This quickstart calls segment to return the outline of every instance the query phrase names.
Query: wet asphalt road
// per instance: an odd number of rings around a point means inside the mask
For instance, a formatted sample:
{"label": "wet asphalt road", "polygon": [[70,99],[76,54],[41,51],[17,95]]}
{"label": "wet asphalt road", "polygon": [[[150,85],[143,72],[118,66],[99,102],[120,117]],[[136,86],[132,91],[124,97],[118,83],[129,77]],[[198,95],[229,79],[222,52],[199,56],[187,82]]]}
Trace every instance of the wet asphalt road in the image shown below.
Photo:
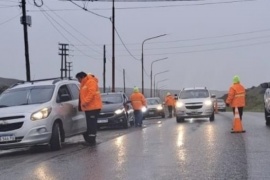
{"label": "wet asphalt road", "polygon": [[242,134],[230,134],[232,114],[229,112],[217,114],[215,122],[210,122],[206,119],[198,120],[190,120],[183,123],[176,123],[175,118],[167,119],[162,121],[153,119],[144,121],[147,125],[143,128],[133,128],[126,130],[109,129],[98,131],[98,145],[90,147],[85,144],[81,136],[68,139],[62,150],[55,152],[51,152],[45,147],[7,151],[0,151],[0,180],[20,179],[57,180],[76,180],[107,180],[115,179],[140,180],[153,179],[157,180],[186,179],[242,179],[270,179],[270,145],[269,141],[270,133],[270,128],[265,126],[264,117],[262,113],[244,113],[243,125],[247,132]]}

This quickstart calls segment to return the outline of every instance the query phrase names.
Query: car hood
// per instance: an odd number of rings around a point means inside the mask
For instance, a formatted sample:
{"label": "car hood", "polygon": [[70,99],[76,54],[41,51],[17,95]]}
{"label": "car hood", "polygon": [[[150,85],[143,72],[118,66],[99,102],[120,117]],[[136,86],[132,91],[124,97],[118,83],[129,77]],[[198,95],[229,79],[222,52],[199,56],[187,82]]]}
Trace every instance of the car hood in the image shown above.
{"label": "car hood", "polygon": [[28,105],[18,106],[6,107],[0,108],[0,114],[1,116],[11,114],[13,115],[18,114],[32,113],[38,110],[40,110],[38,109],[42,107],[41,106],[36,104],[32,105]]}
{"label": "car hood", "polygon": [[147,108],[158,108],[156,107],[161,106],[161,104],[157,104],[155,105],[147,105]]}
{"label": "car hood", "polygon": [[112,112],[118,109],[120,109],[124,107],[123,104],[119,103],[121,104],[103,104],[103,106],[101,110],[101,112]]}
{"label": "car hood", "polygon": [[207,100],[212,100],[209,98],[196,98],[192,99],[179,99],[180,102],[187,103],[201,103]]}

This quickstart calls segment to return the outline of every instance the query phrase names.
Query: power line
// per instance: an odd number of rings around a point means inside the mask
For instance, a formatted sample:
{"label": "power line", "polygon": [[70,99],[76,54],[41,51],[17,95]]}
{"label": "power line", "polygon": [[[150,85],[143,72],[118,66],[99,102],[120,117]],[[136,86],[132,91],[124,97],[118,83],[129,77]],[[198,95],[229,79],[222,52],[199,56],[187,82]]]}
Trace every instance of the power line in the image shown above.
{"label": "power line", "polygon": [[[270,31],[269,27],[268,29],[265,29],[250,31],[238,33],[228,34],[215,36],[211,36],[195,38],[182,39],[169,41],[164,41],[150,42],[147,44],[159,44],[170,43],[179,42],[194,41],[205,40],[212,39],[216,39],[226,37],[231,37],[244,35],[257,33],[262,32],[268,32]],[[128,45],[139,45],[142,43],[125,43]],[[123,45],[121,44],[115,44],[118,45]],[[110,45],[112,44],[108,44],[106,45]]]}
{"label": "power line", "polygon": [[165,53],[149,54],[146,55],[165,55],[180,54],[192,53],[201,52],[205,52],[214,51],[221,50],[232,49],[244,47],[255,46],[257,45],[268,44],[270,43],[270,41],[267,41],[263,42],[255,43],[243,45],[233,46],[221,48],[217,48],[207,49],[202,50],[186,51],[181,52]]}
{"label": "power line", "polygon": [[[99,46],[94,42],[86,36],[79,31],[73,26],[64,19],[59,15],[57,13],[53,12],[55,15],[63,21],[70,27],[75,31],[78,33],[90,42],[101,49],[103,49]],[[92,50],[99,54],[103,54],[102,53],[92,48],[91,47]],[[45,5],[49,10],[50,8],[49,7]],[[85,45],[85,43],[81,43],[84,45]]]}
{"label": "power line", "polygon": [[[170,5],[152,6],[147,6],[129,7],[117,7],[114,9],[120,10],[124,10],[141,9],[145,9],[162,8],[167,8],[178,7],[195,6],[212,5],[224,4],[239,3],[254,1],[258,1],[256,0],[235,0],[231,1],[215,2],[210,3],[206,3],[190,4],[174,5]],[[89,11],[96,11],[111,10],[111,8],[97,8],[87,9],[84,7],[78,6],[76,3],[76,5],[84,10]],[[51,9],[53,10],[48,10],[51,11],[78,11],[78,9]],[[28,10],[32,12],[36,12],[38,11],[32,10]],[[74,2],[70,0],[66,0],[74,3]],[[109,18],[107,17],[103,16],[105,17],[103,18]],[[171,1],[166,1],[169,2]],[[95,12],[90,12],[93,13]],[[193,0],[189,0],[191,1]],[[157,2],[156,0],[155,2]],[[175,2],[174,0],[173,2]],[[177,2],[179,2],[178,0]]]}
{"label": "power line", "polygon": [[129,51],[129,50],[126,46],[121,37],[116,28],[115,26],[114,29],[116,32],[119,38],[122,43],[122,44],[125,48],[127,52],[128,52],[130,56],[136,60],[141,60],[137,58]]}
{"label": "power line", "polygon": [[15,19],[16,18],[20,15],[22,14],[20,12],[19,14],[3,22],[0,22],[0,26],[9,22]]}
{"label": "power line", "polygon": [[68,1],[80,8],[86,11],[99,17],[100,17],[107,19],[111,19],[107,17],[96,13],[89,10],[84,7],[82,7],[76,3],[71,0],[66,0]]}
{"label": "power line", "polygon": [[[144,50],[156,50],[173,49],[177,49],[191,47],[198,47],[203,46],[216,45],[229,43],[240,42],[252,40],[257,39],[262,39],[269,38],[270,36],[270,35],[266,36],[262,36],[250,38],[244,39],[240,39],[236,40],[226,41],[211,43],[200,44],[190,45],[176,46],[172,47],[168,47],[154,48],[147,48]],[[140,49],[132,49],[135,51],[140,51]],[[123,49],[122,51],[124,51]]]}
{"label": "power line", "polygon": [[[72,44],[68,38],[55,26],[49,18],[50,18],[56,23],[59,25],[59,23],[48,14],[49,13],[43,12],[44,15],[51,24],[58,32],[59,34],[71,44]],[[91,56],[86,54],[75,46],[74,47],[74,48],[84,55],[91,58],[96,59]],[[65,27],[64,29],[60,24],[60,28],[61,26],[65,31]]]}

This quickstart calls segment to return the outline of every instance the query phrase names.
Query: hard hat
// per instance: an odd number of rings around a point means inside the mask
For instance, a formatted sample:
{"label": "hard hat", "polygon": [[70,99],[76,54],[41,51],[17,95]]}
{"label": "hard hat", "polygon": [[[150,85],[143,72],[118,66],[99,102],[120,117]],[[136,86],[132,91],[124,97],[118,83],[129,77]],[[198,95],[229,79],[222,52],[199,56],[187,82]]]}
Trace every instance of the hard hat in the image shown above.
{"label": "hard hat", "polygon": [[138,87],[134,87],[133,92],[139,92],[139,88]]}
{"label": "hard hat", "polygon": [[233,83],[235,84],[236,83],[240,83],[240,79],[238,75],[235,75],[233,78]]}
{"label": "hard hat", "polygon": [[171,95],[170,92],[167,92],[167,96]]}

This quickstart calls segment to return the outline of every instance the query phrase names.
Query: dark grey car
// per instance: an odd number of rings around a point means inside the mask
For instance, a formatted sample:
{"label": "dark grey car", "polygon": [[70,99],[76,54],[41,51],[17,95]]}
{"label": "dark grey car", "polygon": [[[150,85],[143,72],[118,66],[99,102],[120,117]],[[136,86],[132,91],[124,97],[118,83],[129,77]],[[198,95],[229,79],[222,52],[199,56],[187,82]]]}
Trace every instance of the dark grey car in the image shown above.
{"label": "dark grey car", "polygon": [[128,97],[122,92],[113,92],[109,93],[103,93],[101,94],[103,105],[98,120],[98,127],[107,126],[120,126],[124,128],[129,128],[130,126],[134,124],[134,116],[132,107],[130,103],[128,103]]}

